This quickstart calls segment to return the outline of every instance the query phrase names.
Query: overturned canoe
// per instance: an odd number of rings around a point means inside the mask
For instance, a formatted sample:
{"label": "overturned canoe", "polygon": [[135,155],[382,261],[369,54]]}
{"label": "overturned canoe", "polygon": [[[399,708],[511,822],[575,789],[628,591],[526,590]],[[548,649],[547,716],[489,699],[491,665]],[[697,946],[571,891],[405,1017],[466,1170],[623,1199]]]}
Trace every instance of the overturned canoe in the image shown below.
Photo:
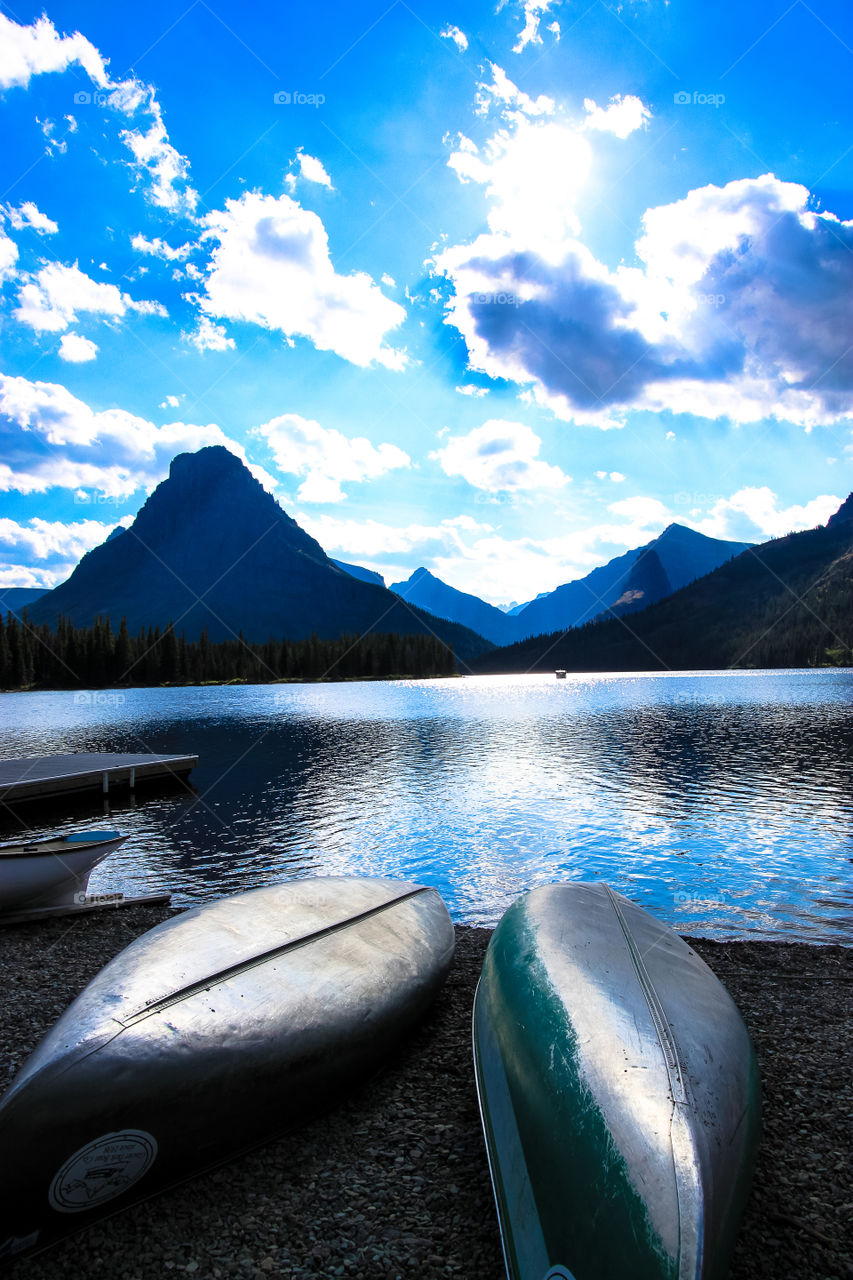
{"label": "overturned canoe", "polygon": [[473,1031],[478,1094],[509,1276],[514,1280],[715,1280],[725,1275],[749,1181],[759,1125],[760,1089],[752,1044],[735,1004],[712,972],[680,937],[603,884],[548,885],[524,896],[505,913],[491,939],[475,1001]]}
{"label": "overturned canoe", "polygon": [[453,959],[454,929],[438,891],[391,879],[330,877],[295,881],[263,888],[196,908],[150,930],[119,954],[82,992],[26,1062],[0,1104],[0,1257],[33,1250],[272,1138],[332,1106],[350,1086],[371,1071],[435,996]]}

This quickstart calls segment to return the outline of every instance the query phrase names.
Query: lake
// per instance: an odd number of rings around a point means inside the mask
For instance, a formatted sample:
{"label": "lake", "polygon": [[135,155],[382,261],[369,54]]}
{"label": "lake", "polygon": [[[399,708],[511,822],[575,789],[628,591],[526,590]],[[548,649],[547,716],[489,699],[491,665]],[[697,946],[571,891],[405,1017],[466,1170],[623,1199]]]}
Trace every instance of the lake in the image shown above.
{"label": "lake", "polygon": [[[520,891],[556,879],[603,880],[681,930],[709,936],[853,942],[853,673],[845,670],[651,674],[482,676],[449,680],[0,694],[0,730],[3,756],[98,750],[197,753],[193,795],[158,793],[112,804],[111,822],[130,835],[127,843],[92,874],[90,892],[172,890],[174,904],[186,905],[298,875],[363,873],[406,877],[438,886],[457,922],[493,924]],[[105,803],[100,797],[68,813],[21,809],[36,835],[103,822]],[[12,839],[21,827],[7,814],[0,819],[0,839]]]}

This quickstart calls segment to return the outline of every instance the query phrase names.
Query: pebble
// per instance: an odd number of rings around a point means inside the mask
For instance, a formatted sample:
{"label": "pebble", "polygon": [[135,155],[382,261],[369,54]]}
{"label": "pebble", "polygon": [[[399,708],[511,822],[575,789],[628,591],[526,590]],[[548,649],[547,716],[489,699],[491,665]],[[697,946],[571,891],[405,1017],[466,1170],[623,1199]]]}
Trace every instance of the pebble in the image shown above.
{"label": "pebble", "polygon": [[[385,1069],[328,1115],[308,1127],[109,1220],[11,1269],[10,1280],[70,1280],[98,1276],[145,1280],[184,1273],[198,1280],[325,1279],[331,1275],[367,1280],[501,1279],[504,1268],[477,1107],[470,1050],[471,1003],[490,931],[458,926],[456,961],[443,991],[428,1017]],[[853,1280],[853,1216],[850,1203],[851,1118],[853,1114],[853,949],[764,942],[690,942],[727,986],[743,1013],[756,1044],[764,1090],[764,1134],[752,1193],[732,1263],[731,1280],[773,1280],[792,1274],[827,1280]],[[0,971],[15,996],[0,1009],[0,1089],[4,1089],[58,1014],[110,958],[136,937],[171,913],[151,907],[0,929]]]}

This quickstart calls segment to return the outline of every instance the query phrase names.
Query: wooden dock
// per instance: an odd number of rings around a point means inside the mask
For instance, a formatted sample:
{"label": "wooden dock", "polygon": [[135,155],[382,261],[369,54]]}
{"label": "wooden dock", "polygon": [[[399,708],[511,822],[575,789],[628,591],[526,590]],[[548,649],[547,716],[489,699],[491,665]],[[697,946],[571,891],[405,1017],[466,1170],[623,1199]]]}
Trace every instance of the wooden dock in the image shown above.
{"label": "wooden dock", "polygon": [[175,755],[81,752],[60,755],[0,760],[0,803],[15,804],[36,799],[49,800],[68,794],[98,790],[106,796],[114,786],[133,789],[141,783],[185,780],[198,761],[196,755]]}

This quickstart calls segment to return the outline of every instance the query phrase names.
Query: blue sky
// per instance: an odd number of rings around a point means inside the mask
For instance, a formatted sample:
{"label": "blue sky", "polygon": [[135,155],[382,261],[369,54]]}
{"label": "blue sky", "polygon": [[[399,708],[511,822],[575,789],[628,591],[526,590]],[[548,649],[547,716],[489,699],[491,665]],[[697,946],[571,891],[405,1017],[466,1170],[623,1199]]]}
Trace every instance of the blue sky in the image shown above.
{"label": "blue sky", "polygon": [[681,0],[613,4],[538,0],[305,6],[195,2],[134,7],[78,3],[0,8],[0,109],[3,115],[0,242],[0,585],[54,585],[119,522],[128,523],[179,451],[227,443],[330,554],[371,566],[393,582],[423,564],[452,584],[497,603],[531,598],[654,536],[674,519],[715,536],[759,540],[824,521],[853,487],[853,153],[849,86],[853,72],[853,14],[842,0],[701,6]]}

